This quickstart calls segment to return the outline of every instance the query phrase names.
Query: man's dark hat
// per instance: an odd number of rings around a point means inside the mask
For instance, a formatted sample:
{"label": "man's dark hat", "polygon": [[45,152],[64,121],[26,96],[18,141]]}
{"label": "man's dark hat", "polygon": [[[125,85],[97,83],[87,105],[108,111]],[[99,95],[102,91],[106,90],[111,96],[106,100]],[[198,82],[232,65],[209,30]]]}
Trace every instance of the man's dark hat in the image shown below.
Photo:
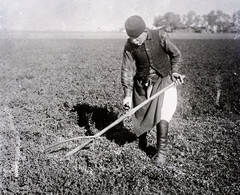
{"label": "man's dark hat", "polygon": [[139,36],[139,35],[143,33],[146,28],[146,25],[144,21],[140,16],[136,15],[130,17],[126,20],[125,24],[125,28],[127,33],[129,37],[135,38]]}

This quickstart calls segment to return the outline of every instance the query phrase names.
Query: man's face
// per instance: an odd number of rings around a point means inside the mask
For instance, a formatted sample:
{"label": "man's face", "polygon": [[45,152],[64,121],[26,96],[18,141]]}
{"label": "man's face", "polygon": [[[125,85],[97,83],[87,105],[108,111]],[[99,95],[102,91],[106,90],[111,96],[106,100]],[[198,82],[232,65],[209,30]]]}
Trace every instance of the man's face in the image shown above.
{"label": "man's face", "polygon": [[145,31],[136,38],[130,38],[132,43],[136,45],[140,45],[138,46],[142,45],[142,42],[143,44],[147,37],[147,32]]}

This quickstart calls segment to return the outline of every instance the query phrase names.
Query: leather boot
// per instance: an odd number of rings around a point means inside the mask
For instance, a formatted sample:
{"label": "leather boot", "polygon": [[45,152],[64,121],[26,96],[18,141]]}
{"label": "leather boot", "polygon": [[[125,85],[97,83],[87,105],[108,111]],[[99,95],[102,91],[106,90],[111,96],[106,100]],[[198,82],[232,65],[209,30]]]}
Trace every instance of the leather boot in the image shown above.
{"label": "leather boot", "polygon": [[147,145],[147,140],[146,136],[147,138],[147,133],[146,132],[144,133],[143,134],[139,136],[139,148],[142,149],[146,149]]}
{"label": "leather boot", "polygon": [[169,123],[167,121],[163,120],[161,120],[157,125],[157,154],[155,160],[155,165],[158,166],[163,166],[165,164],[166,160],[167,147],[168,139],[168,129]]}

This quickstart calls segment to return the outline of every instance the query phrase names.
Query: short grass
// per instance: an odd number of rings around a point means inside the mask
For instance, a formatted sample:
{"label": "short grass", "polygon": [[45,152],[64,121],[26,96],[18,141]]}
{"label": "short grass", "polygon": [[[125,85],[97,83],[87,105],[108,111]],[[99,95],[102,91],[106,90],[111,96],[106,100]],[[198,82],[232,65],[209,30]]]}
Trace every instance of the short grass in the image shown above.
{"label": "short grass", "polygon": [[[120,81],[120,72],[122,51],[125,40],[121,39],[25,39],[5,39],[1,48],[0,69],[0,129],[0,151],[1,177],[0,186],[2,194],[152,194],[239,194],[240,190],[239,171],[239,146],[240,136],[239,132],[240,92],[239,87],[240,41],[231,39],[223,40],[197,40],[173,39],[182,52],[184,59],[181,69],[182,73],[186,75],[185,84],[178,88],[178,108],[170,125],[168,158],[166,166],[162,168],[155,167],[152,161],[155,153],[155,128],[148,133],[148,148],[144,152],[138,148],[138,138],[134,135],[130,119],[127,119],[109,131],[100,138],[78,153],[66,159],[65,154],[85,140],[76,141],[60,145],[47,152],[43,152],[45,148],[57,142],[73,137],[91,135],[98,132],[125,113],[122,107],[122,91]],[[221,93],[217,102],[217,92]]]}

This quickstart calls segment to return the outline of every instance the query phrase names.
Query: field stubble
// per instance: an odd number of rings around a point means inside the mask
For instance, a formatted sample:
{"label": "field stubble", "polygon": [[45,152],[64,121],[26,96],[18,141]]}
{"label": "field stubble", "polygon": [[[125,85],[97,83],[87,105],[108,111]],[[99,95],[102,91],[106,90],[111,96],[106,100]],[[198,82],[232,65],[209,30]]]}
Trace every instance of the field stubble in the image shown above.
{"label": "field stubble", "polygon": [[122,91],[120,81],[120,74],[122,50],[125,41],[121,39],[104,40],[50,39],[13,39],[5,41],[1,51],[0,65],[1,69],[0,78],[0,94],[1,102],[0,106],[1,144],[1,178],[0,185],[3,194],[179,194],[236,194],[240,193],[239,180],[239,142],[240,82],[239,57],[240,45],[239,40],[187,40],[173,39],[183,53],[183,62],[180,71],[186,75],[185,84],[178,88],[179,104],[170,127],[168,160],[165,168],[156,168],[152,163],[152,158],[155,152],[155,128],[148,133],[148,148],[145,152],[138,148],[138,140],[132,130],[131,120],[126,120],[109,131],[100,139],[70,158],[63,157],[67,152],[78,145],[82,141],[75,141],[56,147],[50,152],[44,153],[43,150],[49,145],[72,137],[90,135],[97,133],[124,113],[122,106]]}

